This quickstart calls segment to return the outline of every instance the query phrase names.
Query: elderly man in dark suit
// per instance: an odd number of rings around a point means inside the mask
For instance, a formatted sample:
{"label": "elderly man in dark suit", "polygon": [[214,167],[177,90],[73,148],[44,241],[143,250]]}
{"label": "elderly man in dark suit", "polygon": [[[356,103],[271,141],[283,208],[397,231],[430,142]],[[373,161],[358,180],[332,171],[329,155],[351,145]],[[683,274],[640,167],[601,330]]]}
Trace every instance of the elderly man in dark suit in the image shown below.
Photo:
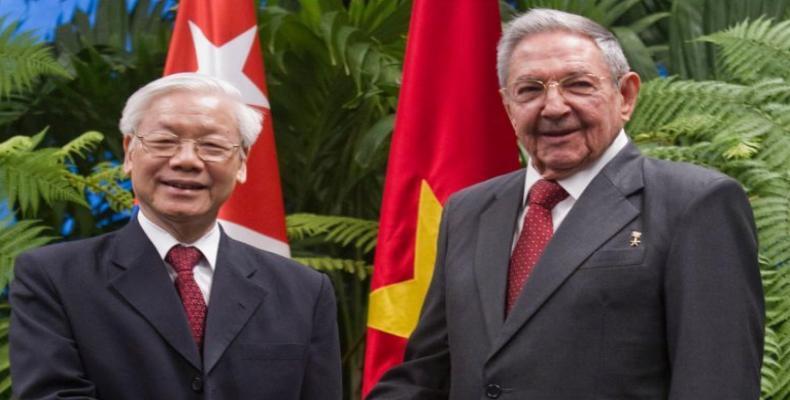
{"label": "elderly man in dark suit", "polygon": [[192,73],[171,75],[150,83],[128,99],[120,124],[124,137],[124,170],[130,175],[141,211],[121,230],[95,238],[49,246],[23,254],[17,260],[10,296],[13,307],[10,336],[11,371],[15,395],[22,399],[296,399],[339,399],[341,395],[341,373],[334,293],[327,277],[285,258],[249,246],[227,237],[216,221],[219,208],[246,174],[245,158],[261,127],[261,114],[242,103],[240,92],[226,82]]}
{"label": "elderly man in dark suit", "polygon": [[694,166],[644,158],[622,131],[634,108],[640,84],[639,76],[631,70],[613,34],[586,18],[558,11],[535,9],[508,24],[498,47],[498,71],[505,106],[519,140],[530,156],[526,169],[493,179],[457,193],[446,204],[441,225],[435,272],[418,325],[409,342],[403,364],[388,371],[368,399],[465,399],[571,400],[594,399],[747,400],[759,398],[763,334],[764,304],[757,259],[755,229],[748,200],[738,183],[722,174]]}

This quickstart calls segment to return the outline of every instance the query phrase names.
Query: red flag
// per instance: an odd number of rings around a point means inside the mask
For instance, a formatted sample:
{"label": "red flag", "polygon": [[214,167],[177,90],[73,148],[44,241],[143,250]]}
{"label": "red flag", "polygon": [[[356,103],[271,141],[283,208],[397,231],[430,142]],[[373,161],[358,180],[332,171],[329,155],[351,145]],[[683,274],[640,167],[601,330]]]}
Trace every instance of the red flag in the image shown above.
{"label": "red flag", "polygon": [[453,192],[477,182],[519,168],[515,136],[499,97],[495,66],[496,44],[500,35],[499,3],[495,0],[466,0],[456,1],[414,0],[405,59],[404,73],[386,178],[374,272],[371,285],[363,391],[363,397],[390,367],[402,362],[405,343],[415,326],[432,275],[442,205]]}
{"label": "red flag", "polygon": [[239,89],[247,103],[260,109],[264,115],[264,126],[247,162],[248,173],[246,182],[238,186],[220,211],[219,217],[223,227],[230,236],[261,248],[288,256],[290,252],[287,242],[281,187],[276,155],[270,109],[267,96],[263,62],[257,31],[256,11],[252,0],[217,1],[211,0],[183,0],[179,2],[177,16],[165,68],[165,75],[180,72],[198,72],[218,77],[228,81]]}

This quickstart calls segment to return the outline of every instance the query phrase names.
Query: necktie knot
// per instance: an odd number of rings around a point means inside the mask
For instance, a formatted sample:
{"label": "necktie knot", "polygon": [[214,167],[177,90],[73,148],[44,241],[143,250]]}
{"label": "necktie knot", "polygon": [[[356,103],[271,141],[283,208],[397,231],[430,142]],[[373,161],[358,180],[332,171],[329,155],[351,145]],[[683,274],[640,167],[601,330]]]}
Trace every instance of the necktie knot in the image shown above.
{"label": "necktie knot", "polygon": [[529,205],[537,205],[549,210],[553,209],[558,203],[568,197],[568,193],[555,181],[541,179],[534,184],[530,190],[528,199]]}
{"label": "necktie knot", "polygon": [[174,270],[178,273],[191,272],[194,267],[202,257],[200,250],[195,247],[190,247],[179,245],[174,245],[169,251],[165,259],[169,263],[173,266]]}

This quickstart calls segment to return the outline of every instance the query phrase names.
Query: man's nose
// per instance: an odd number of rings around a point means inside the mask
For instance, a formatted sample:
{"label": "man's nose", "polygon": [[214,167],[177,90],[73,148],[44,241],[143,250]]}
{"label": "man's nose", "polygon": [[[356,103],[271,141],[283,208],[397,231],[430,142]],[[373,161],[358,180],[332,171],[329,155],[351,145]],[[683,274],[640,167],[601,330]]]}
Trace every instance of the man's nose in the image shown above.
{"label": "man's nose", "polygon": [[198,155],[195,141],[182,140],[175,154],[170,159],[171,165],[175,166],[188,167],[192,168],[202,166],[203,162]]}
{"label": "man's nose", "polygon": [[559,85],[555,82],[550,82],[544,94],[544,106],[541,112],[541,116],[547,118],[557,118],[565,115],[571,110],[563,94]]}

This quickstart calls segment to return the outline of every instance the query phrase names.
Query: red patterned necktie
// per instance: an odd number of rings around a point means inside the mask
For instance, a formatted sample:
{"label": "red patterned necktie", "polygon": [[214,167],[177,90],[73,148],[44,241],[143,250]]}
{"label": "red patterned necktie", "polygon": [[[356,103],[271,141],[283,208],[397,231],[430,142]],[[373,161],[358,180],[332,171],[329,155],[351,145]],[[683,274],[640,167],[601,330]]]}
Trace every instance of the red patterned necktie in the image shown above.
{"label": "red patterned necktie", "polygon": [[180,245],[175,245],[168,253],[165,260],[172,265],[177,274],[175,281],[176,286],[180,296],[187,316],[192,335],[200,350],[202,344],[207,306],[200,290],[194,278],[193,269],[202,257],[202,253],[196,247],[187,247]]}
{"label": "red patterned necktie", "polygon": [[553,233],[553,224],[551,212],[555,205],[567,197],[568,193],[558,184],[554,181],[541,179],[532,186],[528,198],[528,207],[521,233],[511,256],[508,275],[508,284],[506,304],[506,316],[509,314],[530,274],[540,258]]}

